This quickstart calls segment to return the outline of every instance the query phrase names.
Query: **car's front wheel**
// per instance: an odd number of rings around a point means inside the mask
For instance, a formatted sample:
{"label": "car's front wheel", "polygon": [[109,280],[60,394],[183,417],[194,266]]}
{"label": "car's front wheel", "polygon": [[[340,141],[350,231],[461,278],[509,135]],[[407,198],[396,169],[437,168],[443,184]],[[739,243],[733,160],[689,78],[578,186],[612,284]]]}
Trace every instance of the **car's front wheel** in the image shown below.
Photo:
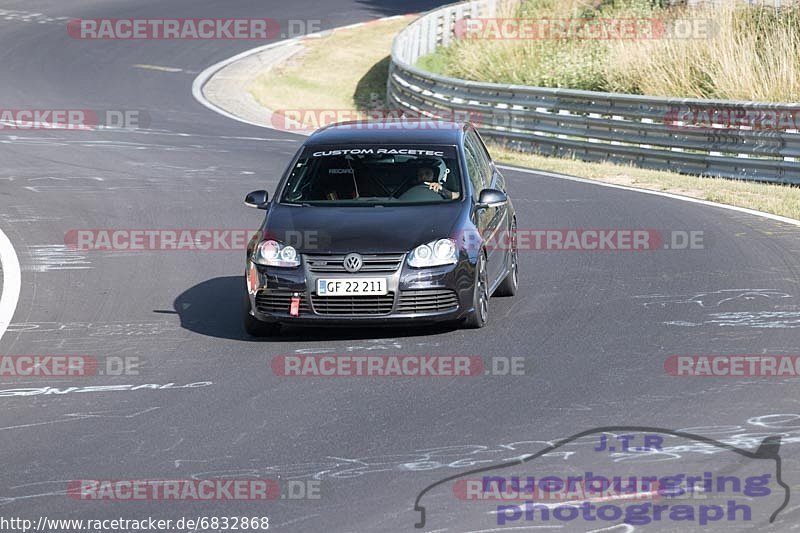
{"label": "car's front wheel", "polygon": [[510,297],[516,294],[518,287],[518,251],[516,239],[516,223],[514,222],[511,228],[511,249],[509,271],[504,279],[497,288],[494,293],[495,296]]}
{"label": "car's front wheel", "polygon": [[250,312],[250,303],[246,292],[244,296],[243,317],[244,330],[251,336],[260,338],[277,336],[280,332],[280,324],[276,323],[269,323],[256,319]]}
{"label": "car's front wheel", "polygon": [[486,262],[482,253],[478,259],[476,267],[476,278],[474,287],[473,306],[473,310],[467,317],[465,321],[465,327],[472,329],[476,329],[484,327],[488,320],[488,306],[489,296],[488,275],[486,269]]}

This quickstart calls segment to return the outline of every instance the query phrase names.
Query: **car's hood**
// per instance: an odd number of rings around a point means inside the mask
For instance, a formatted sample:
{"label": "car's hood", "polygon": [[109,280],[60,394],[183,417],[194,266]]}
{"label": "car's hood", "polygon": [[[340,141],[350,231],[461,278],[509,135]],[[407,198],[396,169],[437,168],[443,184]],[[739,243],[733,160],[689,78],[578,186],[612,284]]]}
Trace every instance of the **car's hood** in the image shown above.
{"label": "car's hood", "polygon": [[435,205],[410,205],[398,207],[333,207],[272,205],[266,220],[266,234],[296,247],[300,252],[313,253],[346,253],[356,251],[363,253],[392,252],[406,252],[423,243],[450,236],[464,207],[462,201]]}

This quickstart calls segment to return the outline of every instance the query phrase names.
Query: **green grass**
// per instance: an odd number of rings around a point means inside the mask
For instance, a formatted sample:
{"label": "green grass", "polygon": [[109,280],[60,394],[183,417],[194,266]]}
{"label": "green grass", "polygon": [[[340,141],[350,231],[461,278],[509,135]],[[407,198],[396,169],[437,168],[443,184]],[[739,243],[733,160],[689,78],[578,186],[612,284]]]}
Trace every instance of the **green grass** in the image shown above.
{"label": "green grass", "polygon": [[420,58],[418,61],[417,66],[427,71],[445,73],[451,60],[448,56],[448,48],[444,47],[439,47],[436,53],[429,54]]}
{"label": "green grass", "polygon": [[795,187],[718,178],[702,177],[645,169],[608,163],[590,163],[569,159],[540,156],[521,152],[494,145],[489,148],[495,158],[507,164],[532,168],[611,183],[665,192],[752,209],[800,220],[800,187]]}
{"label": "green grass", "polygon": [[[270,109],[361,109],[377,94],[384,97],[388,63],[387,57],[393,35],[409,23],[410,19],[367,25],[335,33],[331,36],[308,42],[306,52],[283,67],[261,76],[251,85],[251,90],[263,105]],[[499,146],[490,146],[491,151],[496,160],[504,163],[566,174],[601,181],[678,194],[763,211],[800,220],[800,188],[712,178],[706,178],[605,163],[587,163],[574,160],[538,156],[510,150]],[[548,0],[536,0],[544,4]]]}
{"label": "green grass", "polygon": [[370,107],[382,107],[384,103],[391,45],[394,35],[410,23],[414,17],[406,17],[386,22],[376,22],[350,29],[338,31],[325,38],[304,40],[304,52],[283,66],[257,77],[247,88],[260,104],[274,111],[283,109],[304,110],[365,110]]}
{"label": "green grass", "polygon": [[772,8],[735,6],[731,3],[715,10],[662,7],[662,0],[523,0],[511,17],[523,19],[549,18],[554,19],[663,19],[668,27],[677,20],[690,21],[712,30],[710,36],[690,38],[618,39],[458,39],[419,60],[419,66],[444,75],[480,81],[664,96],[794,102],[800,99],[800,5],[777,12]]}

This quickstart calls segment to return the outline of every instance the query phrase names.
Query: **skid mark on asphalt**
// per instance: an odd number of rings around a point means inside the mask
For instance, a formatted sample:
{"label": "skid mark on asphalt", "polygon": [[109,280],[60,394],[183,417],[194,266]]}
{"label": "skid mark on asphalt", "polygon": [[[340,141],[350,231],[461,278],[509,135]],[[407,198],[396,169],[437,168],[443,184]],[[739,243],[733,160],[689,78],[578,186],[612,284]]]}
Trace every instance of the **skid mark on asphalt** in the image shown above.
{"label": "skid mark on asphalt", "polygon": [[195,152],[230,153],[230,150],[217,148],[201,145],[192,144],[183,146],[173,145],[162,143],[153,143],[135,142],[120,140],[90,140],[62,137],[24,137],[16,135],[7,135],[5,139],[0,139],[0,143],[18,145],[52,147],[77,147],[97,149],[140,150],[148,150],[166,152]]}
{"label": "skid mark on asphalt", "polygon": [[[58,496],[67,494],[67,489],[65,488],[59,490],[16,497],[10,497],[0,496],[0,506],[6,505],[20,501],[44,497]],[[41,484],[58,484],[64,486],[71,480],[54,480],[52,481],[44,482]]]}
{"label": "skid mark on asphalt", "polygon": [[93,269],[90,262],[82,252],[75,250],[71,250],[62,244],[60,245],[50,245],[28,246],[28,250],[33,263],[21,266],[23,271],[44,272],[63,270],[82,270]]}
{"label": "skid mark on asphalt", "polygon": [[[42,213],[40,207],[35,207],[28,205],[13,205],[4,207],[5,213],[0,213],[0,219],[4,224],[9,223],[19,224],[24,223],[53,222],[51,221],[61,220],[61,217],[47,215]],[[9,181],[13,181],[12,177]]]}
{"label": "skid mark on asphalt", "polygon": [[[256,142],[260,143],[267,142],[298,144],[297,139],[285,138],[270,138],[247,136],[215,135],[181,132],[166,130],[138,128],[121,128],[100,125],[96,130],[101,130],[105,133],[119,135],[157,136],[176,137],[182,139],[213,140],[226,140]],[[77,131],[71,131],[61,136],[45,136],[54,134],[59,130],[48,130],[47,135],[43,131],[39,131],[37,135],[26,136],[20,134],[25,130],[19,130],[20,133],[7,133],[0,137],[0,143],[11,144],[29,144],[38,145],[42,144],[69,143],[74,144],[81,134]]]}
{"label": "skid mark on asphalt", "polygon": [[105,411],[97,411],[82,413],[68,413],[59,418],[51,420],[10,426],[0,427],[0,431],[16,430],[68,422],[72,422],[90,419],[105,418],[113,418],[132,419],[145,414],[161,409],[161,407],[152,407],[145,409],[128,409]]}
{"label": "skid mark on asphalt", "polygon": [[[212,469],[190,473],[191,479],[216,479],[241,477],[280,476],[287,479],[310,478],[318,480],[358,478],[368,474],[392,472],[428,472],[434,470],[456,470],[523,459],[561,439],[549,440],[523,440],[501,444],[487,445],[468,444],[419,449],[411,452],[375,456],[353,457],[329,455],[319,461],[248,468],[237,463],[225,464],[231,457],[215,457],[207,459],[178,459],[174,461],[175,468],[191,467],[191,463],[201,463]],[[766,433],[781,435],[783,445],[800,443],[800,414],[784,413],[753,416],[741,425],[720,425],[677,429],[681,432],[695,431],[710,436],[721,442],[743,449],[756,449],[761,443]],[[648,452],[636,451],[621,451],[609,453],[613,462],[647,462],[680,461],[688,454],[706,455],[726,452],[721,448],[700,442],[672,444],[668,443],[659,450],[654,449]],[[544,455],[559,462],[567,461],[574,455],[587,448],[593,450],[596,445],[596,438],[574,441],[568,450],[552,452]]]}
{"label": "skid mark on asphalt", "polygon": [[[146,177],[140,174],[133,176],[116,175],[106,178],[95,176],[58,176],[38,177],[12,176],[0,178],[14,184],[27,191],[38,193],[102,193],[115,190],[151,190],[154,184],[161,190],[185,191],[187,185],[185,181],[192,180],[191,186],[197,191],[196,179],[201,178],[205,181],[204,190],[218,192],[218,184],[231,185],[232,176],[237,173],[242,176],[252,175],[246,171],[237,171],[226,169],[222,176],[217,168],[176,170],[171,167],[168,172],[162,172],[156,177]],[[63,217],[48,216],[31,209],[26,210],[12,205],[8,213],[0,214],[0,220],[6,220],[10,222],[35,222],[63,220]],[[156,165],[138,164],[132,163],[131,166],[145,168],[150,172],[158,173],[160,169]],[[247,184],[246,178],[242,178],[242,185]]]}
{"label": "skid mark on asphalt", "polygon": [[70,17],[53,17],[42,14],[42,13],[17,10],[0,9],[0,22],[17,22],[43,24],[64,24],[72,19]]}
{"label": "skid mark on asphalt", "polygon": [[[658,294],[633,296],[634,299],[640,300],[645,308],[661,308],[674,307],[710,309],[720,309],[726,306],[750,306],[750,310],[709,313],[699,318],[662,321],[663,325],[682,327],[698,327],[702,326],[723,327],[774,328],[780,329],[800,327],[800,311],[796,311],[797,306],[788,304],[795,298],[792,294],[776,289],[725,289],[699,293],[692,295],[662,295]],[[766,305],[769,310],[760,311],[752,308],[756,304]]]}
{"label": "skid mark on asphalt", "polygon": [[365,346],[355,345],[357,346],[348,346],[340,348],[309,348],[295,349],[293,353],[302,354],[313,354],[324,353],[347,352],[349,353],[357,351],[375,351],[400,350],[404,346],[393,339],[377,339],[368,341],[369,344]]}
{"label": "skid mark on asphalt", "polygon": [[9,331],[19,334],[27,334],[25,341],[34,346],[42,346],[43,353],[53,353],[54,350],[63,352],[111,355],[122,355],[129,354],[139,356],[150,340],[156,337],[161,343],[171,341],[180,342],[186,339],[187,333],[177,323],[161,322],[19,322],[9,325]]}
{"label": "skid mark on asphalt", "polygon": [[723,327],[778,328],[776,329],[795,328],[800,328],[800,312],[786,311],[778,312],[739,312],[717,313],[709,314],[707,319],[698,322],[686,321],[672,321],[662,322],[666,325],[684,327],[712,326]]}
{"label": "skid mark on asphalt", "polygon": [[[72,193],[81,194],[93,193],[98,194],[104,194],[110,191],[145,191],[150,188],[144,185],[138,186],[108,186],[104,187],[90,186],[27,186],[23,188],[29,191],[36,193],[57,193],[68,194]],[[174,190],[181,190],[176,187]]]}
{"label": "skid mark on asphalt", "polygon": [[142,336],[147,337],[160,335],[178,330],[177,326],[168,322],[21,322],[11,324],[7,330],[17,333],[34,333],[39,334],[53,332],[77,332],[90,337],[123,337]]}
{"label": "skid mark on asphalt", "polygon": [[112,128],[104,128],[108,133],[157,136],[171,136],[175,137],[212,140],[227,140],[260,142],[278,142],[294,144],[299,144],[296,139],[286,138],[268,138],[248,136],[215,135],[180,132],[156,129],[134,129]]}
{"label": "skid mark on asphalt", "polygon": [[650,307],[654,306],[663,307],[682,304],[695,304],[703,308],[717,308],[726,303],[738,301],[769,300],[775,300],[787,298],[792,298],[792,294],[773,289],[725,289],[714,291],[698,293],[694,295],[648,295],[634,296],[635,299],[648,300],[643,303],[644,307]]}
{"label": "skid mark on asphalt", "polygon": [[0,389],[0,398],[6,398],[40,396],[50,396],[52,395],[60,397],[69,394],[104,393],[115,392],[130,392],[176,390],[192,390],[212,386],[214,382],[206,381],[202,381],[185,384],[178,384],[171,382],[163,384],[147,383],[135,385],[136,384],[110,385],[95,385],[80,387],[69,386],[53,387],[49,386],[7,389]]}

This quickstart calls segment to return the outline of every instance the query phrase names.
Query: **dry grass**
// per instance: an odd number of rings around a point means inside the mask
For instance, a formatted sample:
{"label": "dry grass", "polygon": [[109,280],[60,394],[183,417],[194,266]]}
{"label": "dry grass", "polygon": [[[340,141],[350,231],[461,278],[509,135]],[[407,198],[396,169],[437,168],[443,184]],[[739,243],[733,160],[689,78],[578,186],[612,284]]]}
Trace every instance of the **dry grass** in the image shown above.
{"label": "dry grass", "polygon": [[[311,42],[309,52],[293,61],[290,65],[261,77],[252,88],[264,105],[271,109],[327,108],[332,109],[349,109],[356,105],[357,95],[377,91],[384,92],[386,77],[381,78],[379,66],[388,52],[392,36],[410,21],[404,20],[387,27],[376,25],[364,26]],[[494,146],[490,150],[497,160],[505,163],[642,188],[669,192],[763,211],[793,218],[800,219],[800,188],[690,176],[605,163],[601,164],[531,155]]]}
{"label": "dry grass", "polygon": [[305,40],[306,49],[301,56],[282,67],[260,76],[250,85],[249,90],[260,104],[272,110],[290,109],[297,110],[328,110],[343,111],[363,109],[375,103],[374,94],[382,102],[385,97],[389,55],[393,36],[410,23],[414,17],[405,17],[387,22],[375,22],[352,29],[338,31],[326,38]]}
{"label": "dry grass", "polygon": [[508,164],[538,169],[606,182],[652,190],[668,192],[705,200],[757,210],[800,220],[800,188],[744,181],[737,181],[720,178],[707,178],[632,167],[607,163],[588,163],[575,160],[538,156],[507,149],[499,146],[491,146],[490,150],[496,159]]}
{"label": "dry grass", "polygon": [[706,9],[660,8],[658,0],[621,0],[600,2],[584,0],[522,0],[516,16],[522,19],[539,18],[634,18],[663,20],[668,28],[678,21],[691,21],[698,29],[692,38],[664,38],[625,40],[568,39],[488,40],[462,39],[420,60],[420,66],[456,77],[484,81],[664,96],[793,102],[800,99],[800,5],[777,13],[773,8],[757,8],[731,4],[712,10]]}
{"label": "dry grass", "polygon": [[786,102],[796,101],[800,96],[800,36],[797,29],[800,18],[800,10],[794,9],[779,16],[771,9],[756,9],[731,5],[713,11],[699,10],[683,14],[677,11],[676,16],[714,21],[716,31],[710,38],[653,40],[628,43],[616,42],[609,47],[606,80],[608,90],[653,95]]}

